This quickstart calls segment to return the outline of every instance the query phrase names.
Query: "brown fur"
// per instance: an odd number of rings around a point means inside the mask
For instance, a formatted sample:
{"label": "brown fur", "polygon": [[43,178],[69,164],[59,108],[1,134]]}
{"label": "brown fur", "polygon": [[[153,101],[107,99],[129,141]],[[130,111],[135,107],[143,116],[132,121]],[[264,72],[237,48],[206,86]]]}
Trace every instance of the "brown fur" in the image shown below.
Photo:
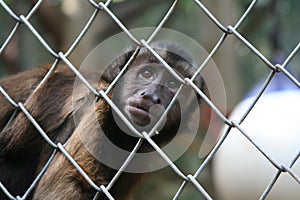
{"label": "brown fur", "polygon": [[[75,200],[81,197],[80,199],[92,199],[95,193],[95,192],[82,176],[61,153],[54,159],[47,172],[43,177],[38,186],[35,194],[34,199],[64,199],[66,198]],[[98,120],[101,122],[105,121],[105,115],[99,115],[100,119],[96,120],[90,120],[95,119],[91,115],[92,112],[87,112],[69,140],[65,148],[75,160],[79,166],[83,169],[93,182],[99,186],[102,185],[107,185],[112,178],[116,171],[109,168],[102,164],[90,154],[83,144],[78,134],[78,133],[83,132],[89,134],[89,140],[94,141],[95,150],[102,146],[100,138],[97,138],[97,132],[99,131],[94,128],[97,127]],[[130,196],[134,187],[139,181],[141,174],[130,174],[124,173],[113,188],[112,193],[116,199],[130,199]],[[109,108],[104,100],[100,100],[95,106],[98,111],[96,113],[105,113],[109,112]],[[52,184],[61,182],[61,180],[66,180],[61,184]],[[105,198],[102,194],[100,199]]]}
{"label": "brown fur", "polygon": [[[69,137],[75,127],[70,119],[71,107],[69,103],[75,76],[67,67],[59,66],[55,72],[49,78],[45,83],[38,88],[36,88],[48,70],[47,68],[40,68],[25,72],[0,80],[0,85],[5,89],[15,102],[24,102],[26,108],[37,121],[47,134],[56,142],[60,141],[63,142]],[[0,95],[1,116],[0,137],[0,179],[7,188],[13,195],[23,194],[32,182],[36,172],[36,168],[40,161],[38,157],[42,156],[45,160],[50,155],[50,151],[46,151],[49,147],[27,118],[24,113],[17,110],[17,114],[10,124],[6,124],[15,108],[11,106],[5,98]],[[4,198],[0,191],[0,200]],[[44,156],[41,152],[45,153]]]}

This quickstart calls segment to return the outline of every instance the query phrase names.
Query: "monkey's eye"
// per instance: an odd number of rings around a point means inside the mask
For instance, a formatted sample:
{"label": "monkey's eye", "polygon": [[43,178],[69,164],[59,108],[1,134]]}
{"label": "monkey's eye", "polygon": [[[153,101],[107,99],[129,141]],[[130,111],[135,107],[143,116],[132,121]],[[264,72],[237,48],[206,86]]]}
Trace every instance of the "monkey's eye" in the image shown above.
{"label": "monkey's eye", "polygon": [[149,69],[145,68],[147,69],[143,69],[140,73],[140,76],[146,79],[151,80],[155,77],[154,76],[153,72]]}
{"label": "monkey's eye", "polygon": [[170,89],[177,89],[179,87],[179,83],[178,82],[173,80],[170,80],[166,82],[166,86]]}

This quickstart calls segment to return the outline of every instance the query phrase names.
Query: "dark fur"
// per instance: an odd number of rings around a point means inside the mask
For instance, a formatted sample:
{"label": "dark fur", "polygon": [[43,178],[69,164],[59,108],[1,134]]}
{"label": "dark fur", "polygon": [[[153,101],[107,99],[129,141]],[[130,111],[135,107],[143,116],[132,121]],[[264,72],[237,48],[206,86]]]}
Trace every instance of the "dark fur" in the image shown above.
{"label": "dark fur", "polygon": [[[102,164],[89,153],[83,144],[78,134],[86,133],[84,136],[86,140],[92,142],[92,151],[101,152],[102,145],[97,124],[100,124],[102,129],[114,143],[126,149],[132,149],[137,139],[122,132],[114,122],[110,106],[102,98],[90,107],[81,110],[85,97],[92,94],[87,88],[79,88],[76,105],[72,107],[72,92],[76,76],[66,66],[59,66],[41,87],[35,89],[48,70],[47,68],[39,68],[31,71],[25,72],[0,80],[0,84],[9,94],[15,102],[26,102],[24,105],[55,144],[59,142],[63,144],[69,139],[65,147],[68,152],[97,185],[107,185],[114,175],[116,171]],[[49,157],[53,150],[44,140],[22,112],[18,110],[16,116],[10,124],[6,125],[15,109],[1,94],[0,96],[0,182],[14,195],[23,195]],[[44,200],[45,199],[92,199],[96,192],[83,178],[80,174],[61,153],[57,153],[48,169],[40,181],[34,192],[29,198]],[[186,52],[174,44],[162,43],[155,43],[154,47],[164,49],[157,52],[184,77],[190,77],[196,70],[190,57]],[[142,174],[135,174],[123,173],[110,192],[117,199],[130,199],[134,188],[141,178]],[[104,74],[99,83],[94,84],[94,88],[105,90],[124,65],[133,52],[129,52],[115,60]],[[144,63],[152,62],[159,63],[146,49],[142,48],[138,56],[131,65],[129,69]],[[161,131],[162,138],[156,138],[159,143],[164,143],[171,139],[177,131],[171,123],[177,124],[177,120],[169,122],[169,126]],[[80,113],[80,123],[75,127],[72,116],[76,113]],[[199,78],[195,83],[202,88],[203,81]],[[0,190],[0,199],[8,199]],[[96,118],[92,117],[93,109],[97,114]],[[187,60],[182,59],[176,54],[183,55]],[[174,52],[164,53],[170,50]]]}

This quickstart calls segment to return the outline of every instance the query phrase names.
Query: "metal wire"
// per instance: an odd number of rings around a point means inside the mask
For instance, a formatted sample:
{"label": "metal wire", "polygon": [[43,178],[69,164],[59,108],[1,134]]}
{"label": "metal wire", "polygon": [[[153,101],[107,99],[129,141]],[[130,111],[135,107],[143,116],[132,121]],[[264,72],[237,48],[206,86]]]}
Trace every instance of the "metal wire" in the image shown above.
{"label": "metal wire", "polygon": [[[236,129],[251,142],[251,143],[277,170],[277,172],[263,193],[260,199],[266,199],[268,195],[282,173],[289,174],[300,186],[300,180],[299,175],[292,168],[296,161],[299,161],[300,151],[292,160],[288,166],[283,165],[270,155],[257,143],[250,137],[247,131],[243,129],[243,122],[255,106],[257,102],[264,93],[276,73],[282,73],[293,83],[299,88],[300,84],[298,80],[286,68],[287,64],[299,53],[300,43],[297,44],[282,64],[278,63],[274,64],[238,31],[239,27],[256,7],[257,0],[252,1],[238,20],[236,24],[230,25],[223,25],[211,11],[199,0],[194,0],[195,6],[209,18],[217,28],[223,32],[222,36],[191,78],[181,78],[173,69],[149,44],[158,33],[163,26],[172,16],[178,1],[174,0],[172,4],[148,39],[139,39],[135,37],[109,7],[113,2],[110,0],[98,3],[92,0],[87,0],[89,4],[94,10],[83,28],[69,48],[65,53],[52,49],[50,45],[37,31],[30,20],[43,2],[43,0],[39,0],[28,13],[27,15],[18,15],[11,9],[5,1],[0,0],[0,8],[17,23],[0,46],[0,56],[11,41],[16,32],[21,26],[26,27],[41,44],[49,54],[53,56],[55,60],[45,76],[34,91],[23,104],[22,102],[17,102],[9,95],[11,91],[6,91],[0,84],[0,93],[8,103],[23,112],[46,142],[53,147],[53,153],[43,168],[36,177],[33,182],[23,195],[13,196],[6,186],[0,182],[0,189],[8,198],[13,200],[20,199],[26,199],[50,165],[55,155],[59,152],[69,160],[70,162],[88,183],[92,187],[97,191],[93,199],[97,199],[100,194],[104,194],[108,199],[115,199],[109,191],[116,183],[123,172],[130,163],[143,142],[148,142],[175,173],[183,182],[172,199],[178,199],[184,190],[186,185],[190,184],[194,186],[205,199],[213,199],[207,191],[199,182],[197,179],[206,167],[227,138],[227,136],[232,129]],[[132,61],[142,46],[146,47],[165,67],[181,84],[186,85],[194,89],[211,108],[214,113],[223,121],[227,128],[223,135],[221,135],[218,141],[204,161],[195,172],[190,172],[186,176],[180,167],[173,163],[169,157],[151,138],[157,131],[156,129],[168,111],[172,104],[168,107],[158,123],[149,133],[137,131],[133,126],[120,111],[108,95]],[[35,94],[39,87],[47,83],[46,81],[53,73],[59,61],[63,61],[96,97],[96,99],[103,98],[121,118],[129,129],[138,137],[140,138],[134,148],[115,175],[107,185],[96,185],[92,180],[76,162],[60,142],[55,144],[26,108],[26,104]],[[229,120],[211,100],[193,82],[205,67],[215,54],[222,46],[229,34],[239,40],[259,58],[265,63],[265,67],[270,69],[271,71],[250,105],[241,118],[235,121]],[[74,50],[93,24],[99,12],[105,12],[138,47],[128,62],[106,91],[97,91],[74,66],[71,61],[67,58]],[[182,90],[180,89],[176,95]],[[172,103],[174,103],[175,96]]]}

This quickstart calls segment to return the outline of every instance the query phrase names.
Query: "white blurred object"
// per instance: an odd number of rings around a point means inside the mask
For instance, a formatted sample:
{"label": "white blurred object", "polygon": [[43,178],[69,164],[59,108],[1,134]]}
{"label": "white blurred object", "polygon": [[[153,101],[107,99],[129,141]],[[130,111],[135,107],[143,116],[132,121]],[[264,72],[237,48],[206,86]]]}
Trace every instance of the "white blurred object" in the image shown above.
{"label": "white blurred object", "polygon": [[[289,166],[291,162],[300,151],[300,89],[289,89],[287,90],[277,90],[268,92],[261,97],[253,109],[241,125],[241,126],[252,139],[258,145],[279,165]],[[213,164],[213,173],[214,183],[218,199],[223,200],[250,200],[259,199],[277,172],[276,168],[251,144],[237,128],[233,128],[215,156]],[[287,173],[282,173],[268,195],[266,199],[279,200],[300,200],[300,184]],[[243,115],[253,100],[253,97],[249,97],[241,102],[234,110],[230,118],[238,121]],[[300,177],[300,157],[291,169]]]}

